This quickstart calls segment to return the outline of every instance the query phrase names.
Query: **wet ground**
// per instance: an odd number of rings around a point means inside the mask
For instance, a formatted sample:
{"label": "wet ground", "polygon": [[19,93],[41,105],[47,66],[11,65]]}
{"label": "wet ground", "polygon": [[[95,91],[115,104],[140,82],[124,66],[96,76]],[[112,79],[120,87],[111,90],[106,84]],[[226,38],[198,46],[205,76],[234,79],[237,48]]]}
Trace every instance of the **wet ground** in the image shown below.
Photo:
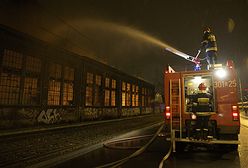
{"label": "wet ground", "polygon": [[[175,168],[190,168],[194,167],[201,168],[247,168],[248,162],[248,128],[245,123],[247,120],[242,119],[244,124],[241,126],[240,139],[241,143],[238,148],[238,150],[227,150],[227,146],[223,145],[213,146],[209,147],[203,146],[194,147],[188,145],[187,150],[179,151],[171,155],[169,159],[164,163],[164,167]],[[145,144],[151,137],[142,138],[142,140],[128,141],[124,142],[116,143],[116,146],[123,148],[127,147],[127,149],[122,149],[110,148],[103,147],[97,150],[64,163],[56,166],[57,168],[74,167],[96,167],[104,165],[108,163],[116,161],[128,156],[137,150],[135,149],[128,149],[130,147],[139,147]],[[170,144],[164,141],[163,137],[158,137],[154,142],[144,153],[137,157],[131,159],[120,167],[126,168],[147,167],[159,167],[159,163],[168,151]],[[141,131],[129,136],[135,136],[146,135],[151,134],[155,132],[157,128]]]}

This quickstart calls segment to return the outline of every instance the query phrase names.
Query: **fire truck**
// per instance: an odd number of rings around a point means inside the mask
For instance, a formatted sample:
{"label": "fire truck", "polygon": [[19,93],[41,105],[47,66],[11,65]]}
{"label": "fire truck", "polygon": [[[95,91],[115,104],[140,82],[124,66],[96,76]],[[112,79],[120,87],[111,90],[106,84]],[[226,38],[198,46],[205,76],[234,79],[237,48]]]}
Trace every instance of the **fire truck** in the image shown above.
{"label": "fire truck", "polygon": [[164,114],[165,120],[166,135],[170,135],[168,139],[172,140],[173,144],[173,150],[175,153],[176,144],[194,143],[207,144],[227,144],[233,148],[237,149],[239,142],[238,136],[240,131],[240,126],[238,102],[238,87],[237,74],[234,66],[233,61],[227,61],[226,67],[220,64],[216,64],[207,70],[191,71],[175,72],[171,67],[167,68],[164,74],[164,84],[165,106],[165,110]]}

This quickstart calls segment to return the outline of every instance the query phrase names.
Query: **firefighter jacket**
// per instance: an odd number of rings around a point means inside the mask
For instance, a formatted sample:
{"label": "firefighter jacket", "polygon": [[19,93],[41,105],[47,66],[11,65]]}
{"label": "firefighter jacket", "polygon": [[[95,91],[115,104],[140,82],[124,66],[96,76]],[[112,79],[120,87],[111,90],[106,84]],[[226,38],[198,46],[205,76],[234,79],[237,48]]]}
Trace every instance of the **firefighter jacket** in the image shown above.
{"label": "firefighter jacket", "polygon": [[215,35],[210,32],[205,32],[203,36],[203,39],[201,43],[202,44],[202,48],[206,48],[205,49],[206,52],[211,51],[217,51],[217,46],[216,39]]}

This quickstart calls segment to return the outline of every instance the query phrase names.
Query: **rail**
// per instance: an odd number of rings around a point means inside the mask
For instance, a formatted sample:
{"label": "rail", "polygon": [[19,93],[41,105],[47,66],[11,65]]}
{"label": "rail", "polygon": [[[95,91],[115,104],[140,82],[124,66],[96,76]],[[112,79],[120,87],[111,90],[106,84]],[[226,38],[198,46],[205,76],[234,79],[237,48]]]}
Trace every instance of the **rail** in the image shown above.
{"label": "rail", "polygon": [[238,103],[240,111],[243,111],[246,116],[248,116],[248,101],[244,102],[240,102]]}

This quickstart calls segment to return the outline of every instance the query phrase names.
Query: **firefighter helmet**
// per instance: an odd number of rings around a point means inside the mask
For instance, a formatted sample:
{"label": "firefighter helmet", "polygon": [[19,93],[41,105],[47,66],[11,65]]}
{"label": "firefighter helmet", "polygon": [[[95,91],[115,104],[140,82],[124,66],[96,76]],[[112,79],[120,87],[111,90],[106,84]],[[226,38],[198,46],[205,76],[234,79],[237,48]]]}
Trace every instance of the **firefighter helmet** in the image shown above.
{"label": "firefighter helmet", "polygon": [[199,90],[201,91],[205,91],[207,87],[206,86],[204,83],[200,83],[198,87]]}
{"label": "firefighter helmet", "polygon": [[204,33],[207,32],[211,32],[211,31],[210,27],[205,27],[204,29]]}

